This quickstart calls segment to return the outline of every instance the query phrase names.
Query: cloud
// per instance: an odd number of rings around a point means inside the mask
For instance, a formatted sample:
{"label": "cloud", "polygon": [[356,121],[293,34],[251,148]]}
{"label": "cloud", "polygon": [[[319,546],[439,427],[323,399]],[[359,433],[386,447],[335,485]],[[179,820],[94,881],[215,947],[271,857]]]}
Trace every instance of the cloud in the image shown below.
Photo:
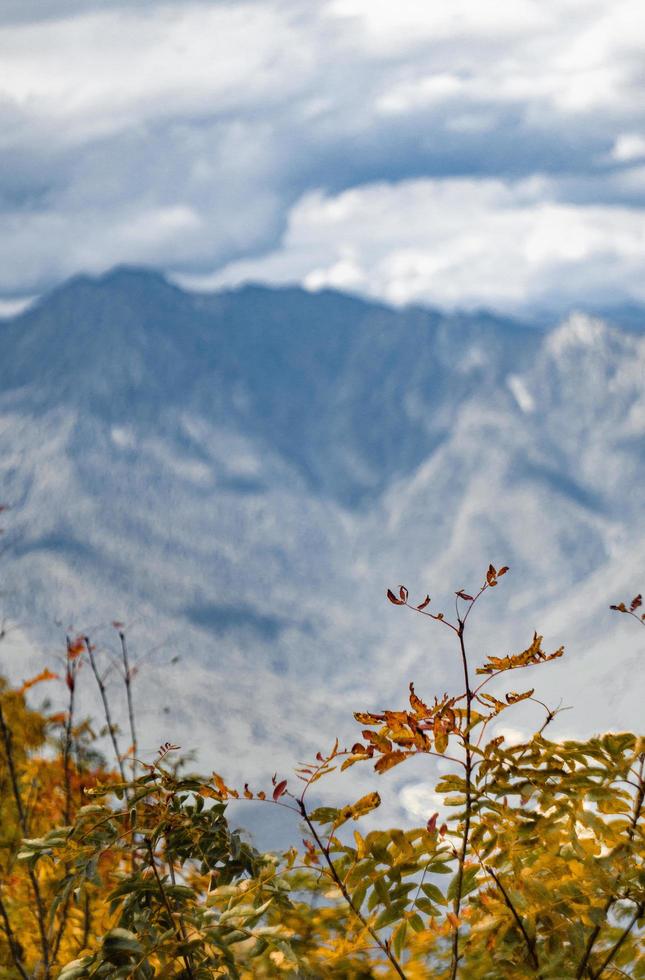
{"label": "cloud", "polygon": [[557,295],[562,303],[611,302],[617,295],[645,302],[642,272],[645,255],[645,209],[618,205],[571,204],[557,200],[554,182],[538,179],[515,182],[462,178],[406,181],[395,184],[371,184],[331,196],[318,191],[305,196],[292,210],[282,246],[264,257],[232,263],[212,277],[186,277],[187,286],[213,288],[249,280],[301,281],[312,290],[328,287],[364,293],[393,304],[424,302],[450,307],[490,306],[515,312],[532,306],[542,309]]}
{"label": "cloud", "polygon": [[[638,169],[645,129],[638,36],[645,14],[636,0],[620,0],[610,9],[596,0],[521,0],[503,9],[469,0],[389,4],[378,0],[335,0],[306,6],[296,0],[180,0],[132,5],[29,0],[5,4],[0,15],[0,150],[0,217],[6,229],[0,291],[6,297],[34,293],[77,271],[100,271],[117,262],[138,262],[197,277],[263,254],[267,270],[277,250],[287,256],[293,223],[317,196],[328,202],[356,192],[377,206],[376,186],[396,186],[403,197],[416,180],[449,188],[451,177],[463,180],[498,230],[504,228],[504,193],[491,203],[491,180],[511,189],[543,177],[545,222],[550,229],[574,207],[576,233],[605,233],[632,241],[633,220],[626,216],[622,238],[615,229],[622,208],[638,216],[645,200],[645,179]],[[320,250],[305,274],[375,295],[380,287],[360,245]],[[419,287],[400,283],[428,277],[427,260],[436,237],[416,230],[414,240],[392,250],[394,298],[419,294]],[[630,246],[609,247],[610,263],[627,263],[611,271],[607,288],[630,292]],[[570,268],[560,246],[561,234],[551,234],[552,263],[565,271],[546,275],[545,290],[558,291]],[[518,300],[527,277],[521,276],[500,291]],[[459,207],[462,243],[468,236],[468,213]],[[604,221],[592,208],[609,208],[613,217]],[[302,276],[296,261],[288,278]],[[481,276],[486,256],[474,260]]]}

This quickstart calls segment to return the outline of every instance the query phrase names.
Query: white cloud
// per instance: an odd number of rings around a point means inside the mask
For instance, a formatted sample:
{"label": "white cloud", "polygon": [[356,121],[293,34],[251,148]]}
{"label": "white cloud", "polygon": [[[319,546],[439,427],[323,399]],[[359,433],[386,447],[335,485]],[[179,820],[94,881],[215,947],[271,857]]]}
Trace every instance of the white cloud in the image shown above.
{"label": "white cloud", "polygon": [[645,255],[645,214],[643,209],[569,204],[550,199],[554,188],[546,181],[508,181],[461,179],[407,181],[396,184],[373,184],[332,196],[318,192],[305,196],[292,210],[282,247],[261,258],[231,264],[213,278],[186,279],[188,286],[214,287],[246,280],[301,281],[309,288],[340,287],[353,289],[396,304],[424,301],[449,306],[491,306],[513,310],[544,302],[552,291],[574,303],[579,295],[589,300],[608,301],[614,294],[645,301],[642,272]]}
{"label": "white cloud", "polygon": [[631,134],[625,133],[619,135],[614,144],[612,151],[612,156],[616,161],[623,162],[628,162],[645,159],[645,136],[638,134]]}
{"label": "white cloud", "polygon": [[[642,166],[645,114],[641,98],[639,39],[645,13],[636,0],[618,0],[610,9],[598,0],[522,0],[504,7],[467,0],[401,0],[331,0],[319,5],[290,0],[171,0],[133,5],[54,0],[19,5],[13,0],[0,11],[0,148],[0,216],[7,231],[1,257],[0,293],[8,297],[37,291],[79,271],[99,271],[124,260],[201,276],[237,260],[270,253],[261,269],[279,266],[279,277],[356,290],[402,302],[409,297],[461,303],[462,268],[472,261],[475,280],[462,299],[517,303],[536,294],[535,277],[545,273],[544,291],[566,289],[580,297],[587,281],[570,267],[596,254],[608,234],[609,286],[620,300],[631,296],[632,265],[641,253],[633,231],[645,201]],[[408,214],[409,230],[383,210],[384,196],[406,202],[414,178],[437,190],[430,210],[421,202],[422,222]],[[337,218],[337,208],[349,208],[377,240],[371,249]],[[523,244],[519,258],[502,235],[518,234]],[[387,255],[376,255],[386,234],[394,236]],[[527,193],[533,200],[522,215],[518,195]],[[343,233],[340,242],[324,236],[329,226]],[[289,219],[289,229],[278,258],[275,251]],[[447,177],[463,177],[458,195]],[[303,253],[289,251],[295,233]]]}

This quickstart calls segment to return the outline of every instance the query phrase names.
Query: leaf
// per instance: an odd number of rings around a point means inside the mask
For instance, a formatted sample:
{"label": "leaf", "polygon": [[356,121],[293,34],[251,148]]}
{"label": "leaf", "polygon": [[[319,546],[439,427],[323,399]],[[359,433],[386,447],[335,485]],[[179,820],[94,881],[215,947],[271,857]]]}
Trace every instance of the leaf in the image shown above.
{"label": "leaf", "polygon": [[405,760],[411,753],[402,751],[394,751],[385,754],[379,758],[375,765],[375,771],[381,774],[387,771]]}
{"label": "leaf", "polygon": [[144,951],[142,946],[134,933],[122,928],[114,928],[103,937],[103,951],[106,958],[109,962],[117,964],[121,963],[133,956],[141,956]]}
{"label": "leaf", "polygon": [[446,905],[446,899],[438,887],[434,884],[427,882],[425,882],[421,887],[427,898],[436,903],[442,905]]}
{"label": "leaf", "polygon": [[374,791],[367,794],[350,806],[350,815],[352,819],[356,820],[380,806],[381,800],[379,793]]}
{"label": "leaf", "polygon": [[410,704],[417,717],[425,717],[430,716],[431,712],[427,705],[416,695],[414,688],[414,684],[410,681],[409,688],[410,693],[409,698]]}
{"label": "leaf", "polygon": [[505,696],[506,701],[508,705],[515,704],[521,701],[532,697],[535,689],[529,689],[531,690],[522,693],[512,692],[507,693]]}
{"label": "leaf", "polygon": [[407,602],[408,596],[408,592],[407,588],[401,585],[399,588],[399,594],[400,598],[404,603]]}
{"label": "leaf", "polygon": [[642,596],[639,592],[639,594],[635,596],[632,600],[630,604],[630,611],[633,612],[642,605]]}
{"label": "leaf", "polygon": [[397,605],[405,605],[405,600],[396,597],[390,588],[388,589],[386,595],[390,602]]}
{"label": "leaf", "polygon": [[281,780],[275,787],[272,794],[273,800],[277,802],[280,798],[285,793],[287,786],[287,780]]}
{"label": "leaf", "polygon": [[40,672],[40,673],[29,679],[24,681],[18,691],[19,694],[23,694],[28,690],[37,684],[48,680],[59,679],[59,675],[46,668]]}
{"label": "leaf", "polygon": [[309,815],[309,819],[313,822],[324,824],[336,822],[340,812],[337,808],[326,806],[321,806],[312,811]]}
{"label": "leaf", "polygon": [[455,594],[460,598],[466,601],[474,601],[474,597],[472,595],[468,594],[463,590],[458,590]]}
{"label": "leaf", "polygon": [[85,978],[89,976],[89,968],[92,964],[94,957],[86,956],[79,959],[73,960],[63,967],[58,976],[59,980],[80,980],[80,978]]}
{"label": "leaf", "polygon": [[435,812],[428,820],[426,826],[428,833],[432,834],[436,832],[436,825],[438,817],[438,813]]}
{"label": "leaf", "polygon": [[363,712],[354,712],[354,718],[359,724],[368,725],[373,725],[380,724],[383,720],[383,714],[378,714]]}
{"label": "leaf", "polygon": [[426,595],[425,599],[419,604],[416,607],[417,610],[421,611],[427,607],[430,604],[431,600],[429,595]]}
{"label": "leaf", "polygon": [[504,575],[508,572],[509,568],[508,566],[504,566],[497,571],[497,576],[498,578]]}
{"label": "leaf", "polygon": [[518,654],[501,657],[489,656],[484,666],[476,670],[476,674],[490,674],[534,665],[561,657],[564,652],[564,646],[559,648],[551,654],[546,654],[541,647],[543,637],[535,633],[532,642],[526,650]]}

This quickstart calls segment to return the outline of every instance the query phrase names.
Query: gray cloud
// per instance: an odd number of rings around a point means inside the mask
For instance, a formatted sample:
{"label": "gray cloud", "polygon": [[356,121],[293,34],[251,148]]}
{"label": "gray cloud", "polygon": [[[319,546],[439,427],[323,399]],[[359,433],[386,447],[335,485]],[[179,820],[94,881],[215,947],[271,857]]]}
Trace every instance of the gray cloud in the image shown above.
{"label": "gray cloud", "polygon": [[[642,7],[634,0],[606,4],[523,0],[500,12],[469,0],[433,4],[412,0],[394,6],[374,0],[332,0],[315,6],[292,0],[251,0],[243,3],[183,2],[130,5],[55,1],[4,5],[0,21],[0,50],[5,68],[0,88],[0,217],[6,230],[0,250],[0,293],[6,297],[38,291],[77,271],[100,271],[117,262],[139,262],[186,275],[232,277],[252,258],[254,274],[267,277],[280,253],[280,279],[301,279],[338,263],[338,248],[320,228],[309,228],[318,238],[313,265],[305,268],[298,254],[291,261],[290,232],[315,192],[331,202],[352,187],[374,211],[359,214],[372,236],[378,186],[386,186],[392,210],[385,220],[401,250],[406,226],[397,223],[396,203],[418,179],[435,190],[422,203],[430,233],[414,247],[436,257],[452,245],[432,230],[445,222],[440,199],[451,200],[454,177],[463,179],[472,199],[489,201],[490,179],[500,180],[513,199],[528,178],[545,178],[532,208],[558,206],[585,232],[603,234],[608,224],[596,207],[611,208],[607,294],[634,299],[632,266],[642,260],[632,231],[645,201],[645,111],[642,107]],[[490,288],[507,266],[502,248],[497,268],[489,254],[488,290],[469,289],[466,300],[504,303],[505,291]],[[557,247],[544,263],[545,289],[556,293],[571,281]],[[367,261],[359,290],[377,293],[377,266]],[[512,286],[518,305],[534,297],[522,273]],[[408,296],[446,302],[446,295],[428,283]],[[570,292],[583,294],[598,270],[585,278],[583,266]],[[468,209],[452,209],[463,236],[468,230]],[[504,225],[504,193],[489,216]],[[498,248],[496,240],[480,235],[482,248]]]}

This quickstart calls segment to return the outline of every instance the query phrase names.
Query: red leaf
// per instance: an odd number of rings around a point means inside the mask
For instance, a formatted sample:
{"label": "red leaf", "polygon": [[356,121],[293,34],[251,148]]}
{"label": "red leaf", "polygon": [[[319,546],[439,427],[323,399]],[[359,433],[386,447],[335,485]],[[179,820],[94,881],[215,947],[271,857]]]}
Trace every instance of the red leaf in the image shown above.
{"label": "red leaf", "polygon": [[396,605],[400,605],[405,604],[405,601],[396,597],[390,588],[388,589],[386,594],[389,601]]}
{"label": "red leaf", "polygon": [[399,588],[399,594],[400,598],[404,603],[407,602],[408,595],[408,591],[407,588],[401,585]]}
{"label": "red leaf", "polygon": [[473,596],[466,593],[462,590],[459,590],[456,594],[458,597],[466,601],[473,601],[474,597]]}
{"label": "red leaf", "polygon": [[438,813],[434,813],[427,822],[427,828],[426,828],[429,833],[434,833],[436,829],[436,825],[438,817]]}
{"label": "red leaf", "polygon": [[287,780],[283,780],[277,784],[273,792],[273,800],[276,801],[285,793],[287,785]]}
{"label": "red leaf", "polygon": [[509,567],[508,566],[504,566],[497,571],[497,576],[498,578],[506,574],[509,569]]}
{"label": "red leaf", "polygon": [[416,606],[417,610],[422,610],[429,604],[431,600],[429,595],[426,595],[425,599],[421,603]]}

